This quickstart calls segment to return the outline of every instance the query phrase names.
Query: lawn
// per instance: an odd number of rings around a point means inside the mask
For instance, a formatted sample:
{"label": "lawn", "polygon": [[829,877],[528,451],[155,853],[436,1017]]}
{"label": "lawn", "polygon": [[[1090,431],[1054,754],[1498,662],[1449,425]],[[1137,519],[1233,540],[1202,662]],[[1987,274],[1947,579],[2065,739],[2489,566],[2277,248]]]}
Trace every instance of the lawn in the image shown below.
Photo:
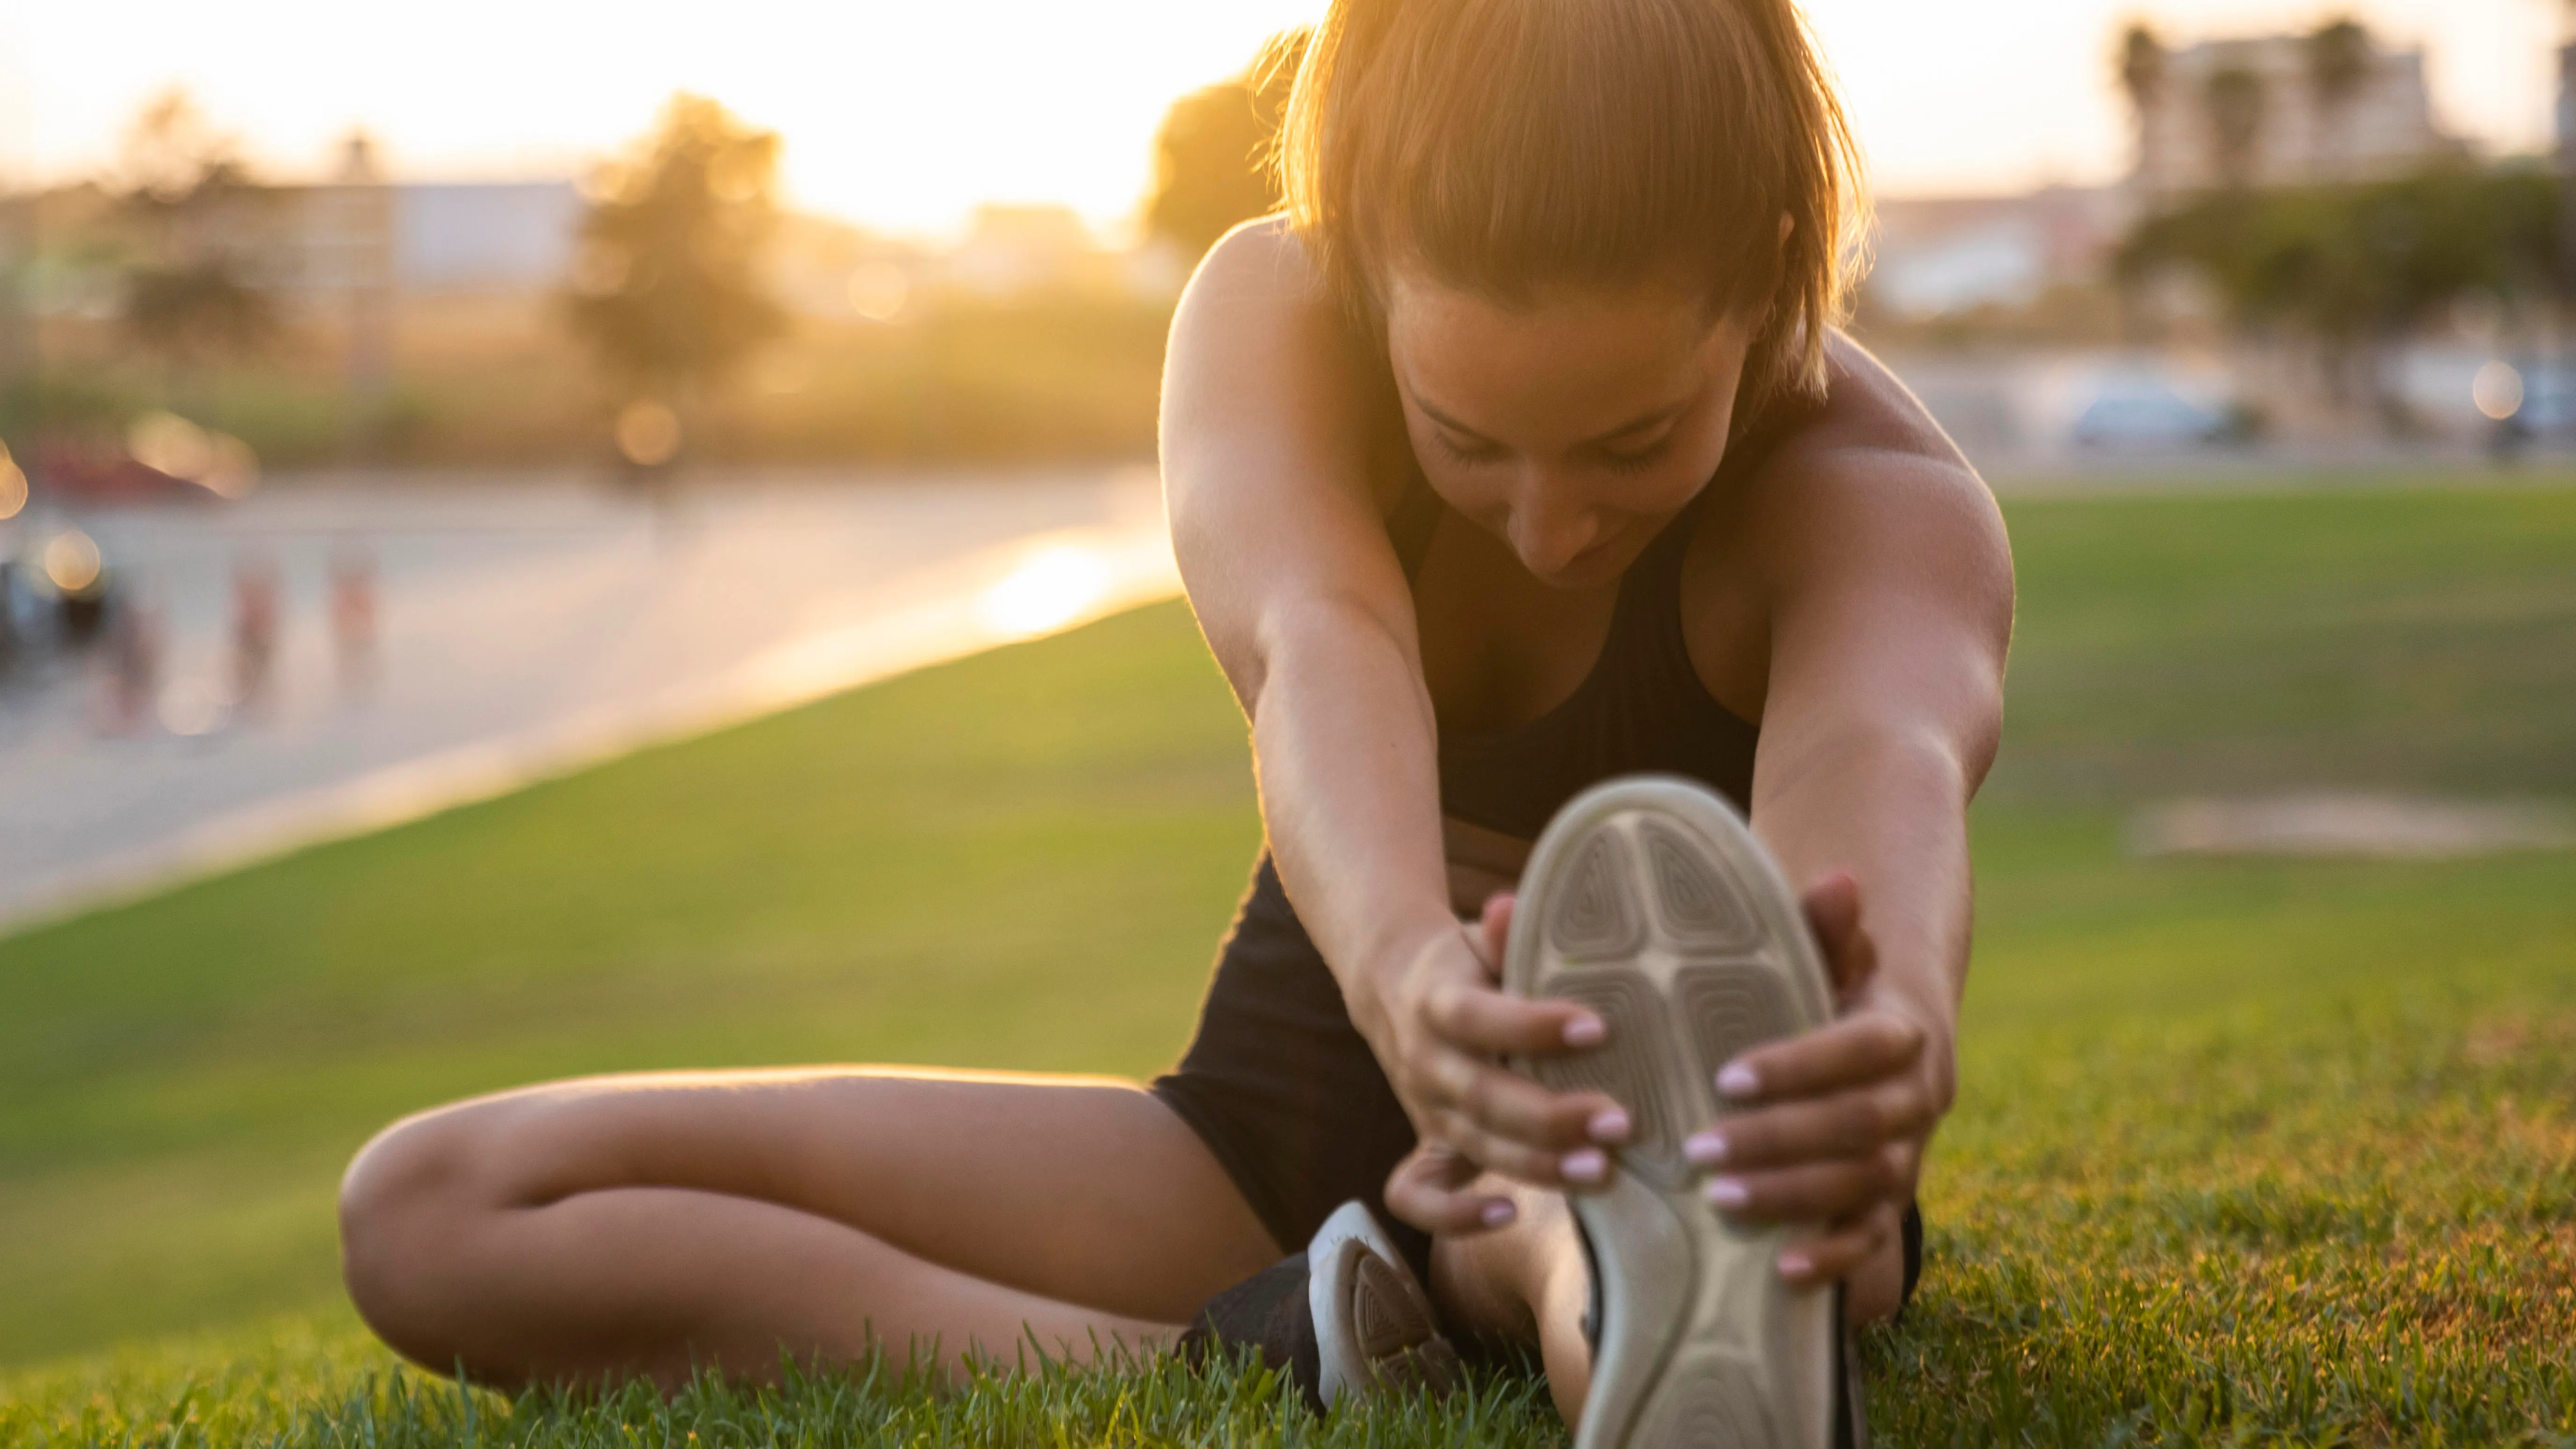
{"label": "lawn", "polygon": [[[509,1405],[396,1374],[337,1302],[329,1207],[337,1166],[383,1120],[447,1097],[571,1071],[851,1058],[1150,1073],[1175,1053],[1257,838],[1238,722],[1182,611],[1167,605],[908,678],[449,814],[0,942],[0,1441],[463,1443],[1559,1443],[1525,1381],[1313,1425],[1256,1375],[1196,1381],[1167,1368],[1023,1381],[936,1400],[889,1371],[750,1392]],[[1959,1102],[1926,1177],[1932,1263],[1908,1323],[1869,1342],[1874,1414],[1886,1443],[2576,1442],[2576,852],[2441,863],[2133,859],[2121,844],[2128,810],[2169,796],[2333,786],[2576,798],[2576,491],[2030,500],[2010,508],[2024,588],[2007,751],[1976,818],[1982,913]]]}

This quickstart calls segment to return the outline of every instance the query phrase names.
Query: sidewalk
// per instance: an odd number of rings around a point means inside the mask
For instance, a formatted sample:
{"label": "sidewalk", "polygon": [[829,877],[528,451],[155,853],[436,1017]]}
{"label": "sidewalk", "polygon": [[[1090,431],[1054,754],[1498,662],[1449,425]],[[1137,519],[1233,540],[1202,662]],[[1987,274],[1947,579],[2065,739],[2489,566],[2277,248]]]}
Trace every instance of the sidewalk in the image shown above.
{"label": "sidewalk", "polygon": [[[650,743],[722,725],[1006,640],[1049,631],[1178,590],[1150,469],[1014,478],[706,486],[659,507],[580,484],[371,483],[363,488],[275,488],[228,508],[132,512],[80,520],[165,627],[154,705],[139,729],[111,734],[96,661],[0,687],[0,928],[17,926],[334,836],[409,819]],[[265,564],[277,570],[281,620],[272,682],[262,705],[230,710],[234,571]],[[378,621],[371,664],[352,669],[335,645],[326,603],[334,560],[371,559]]]}

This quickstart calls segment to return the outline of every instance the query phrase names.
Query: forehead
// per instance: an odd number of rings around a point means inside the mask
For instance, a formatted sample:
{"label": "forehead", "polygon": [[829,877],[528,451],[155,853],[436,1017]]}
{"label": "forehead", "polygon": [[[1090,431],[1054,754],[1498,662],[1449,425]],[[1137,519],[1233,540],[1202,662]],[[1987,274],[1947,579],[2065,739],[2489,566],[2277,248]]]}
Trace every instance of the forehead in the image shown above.
{"label": "forehead", "polygon": [[1509,302],[1400,272],[1388,280],[1386,316],[1389,358],[1398,380],[1418,402],[1480,432],[1518,427],[1613,428],[1647,411],[1687,400],[1711,379],[1712,359],[1733,329],[1710,321],[1703,298],[1689,289],[1660,281],[1618,286],[1565,286],[1541,290],[1526,301]]}

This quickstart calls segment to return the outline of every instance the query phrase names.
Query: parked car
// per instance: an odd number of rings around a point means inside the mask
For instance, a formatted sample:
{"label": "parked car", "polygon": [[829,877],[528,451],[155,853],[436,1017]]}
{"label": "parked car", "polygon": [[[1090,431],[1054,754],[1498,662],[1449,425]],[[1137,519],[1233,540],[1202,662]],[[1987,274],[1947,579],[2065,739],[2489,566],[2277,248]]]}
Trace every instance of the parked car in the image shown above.
{"label": "parked car", "polygon": [[2192,400],[2158,377],[2135,377],[2112,381],[2080,411],[2071,429],[2073,441],[2081,448],[2107,450],[2160,450],[2210,446],[2238,440],[2242,430],[2230,413]]}

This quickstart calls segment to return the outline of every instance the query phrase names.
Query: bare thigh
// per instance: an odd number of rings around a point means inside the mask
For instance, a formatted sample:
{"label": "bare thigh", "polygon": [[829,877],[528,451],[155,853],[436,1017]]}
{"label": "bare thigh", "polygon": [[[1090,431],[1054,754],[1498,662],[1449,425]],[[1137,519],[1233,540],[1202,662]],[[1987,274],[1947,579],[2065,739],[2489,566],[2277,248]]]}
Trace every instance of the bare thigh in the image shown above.
{"label": "bare thigh", "polygon": [[1104,1080],[821,1069],[607,1077],[545,1085],[457,1104],[395,1124],[359,1154],[342,1190],[349,1285],[363,1313],[398,1348],[438,1367],[460,1362],[502,1380],[676,1372],[686,1363],[856,1351],[867,1334],[1008,1337],[1012,1321],[1077,1339],[1085,1326],[1144,1327],[1185,1321],[1208,1297],[1276,1260],[1280,1251],[1198,1137],[1157,1099],[1129,1084]]}

